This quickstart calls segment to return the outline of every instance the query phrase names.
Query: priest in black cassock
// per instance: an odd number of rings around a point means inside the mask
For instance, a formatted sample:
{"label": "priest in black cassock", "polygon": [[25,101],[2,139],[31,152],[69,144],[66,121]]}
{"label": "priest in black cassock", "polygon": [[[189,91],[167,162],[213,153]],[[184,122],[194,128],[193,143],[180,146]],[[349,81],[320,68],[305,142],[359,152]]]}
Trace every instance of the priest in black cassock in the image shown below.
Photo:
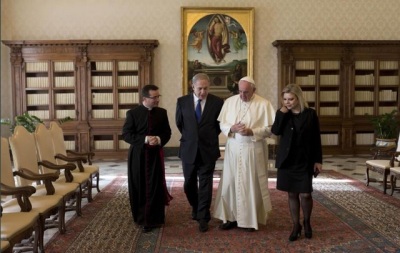
{"label": "priest in black cassock", "polygon": [[169,194],[166,187],[164,161],[163,147],[170,139],[171,135],[171,131],[166,110],[158,106],[161,95],[159,93],[158,87],[154,85],[147,85],[142,88],[141,94],[143,99],[142,104],[135,108],[128,111],[126,115],[126,119],[122,131],[122,135],[125,141],[130,144],[128,155],[128,183],[130,203],[133,216],[134,222],[142,227],[143,232],[148,232],[155,228],[160,226],[165,223],[165,207],[172,198]]}

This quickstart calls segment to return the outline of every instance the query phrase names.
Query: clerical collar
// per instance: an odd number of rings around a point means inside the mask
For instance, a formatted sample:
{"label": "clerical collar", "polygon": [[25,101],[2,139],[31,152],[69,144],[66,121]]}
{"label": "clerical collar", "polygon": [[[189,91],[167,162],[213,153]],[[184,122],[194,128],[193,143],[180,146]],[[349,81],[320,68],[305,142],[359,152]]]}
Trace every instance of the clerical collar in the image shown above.
{"label": "clerical collar", "polygon": [[143,103],[142,104],[143,106],[149,110],[151,110],[153,109],[147,106]]}

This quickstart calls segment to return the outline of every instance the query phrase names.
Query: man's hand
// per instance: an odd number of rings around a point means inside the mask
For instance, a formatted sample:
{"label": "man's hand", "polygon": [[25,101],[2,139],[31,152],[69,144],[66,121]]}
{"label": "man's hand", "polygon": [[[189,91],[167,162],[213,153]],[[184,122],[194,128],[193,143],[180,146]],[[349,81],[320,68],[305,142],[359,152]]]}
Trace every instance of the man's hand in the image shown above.
{"label": "man's hand", "polygon": [[155,136],[148,136],[147,138],[149,146],[150,145],[159,145],[159,142],[157,137]]}

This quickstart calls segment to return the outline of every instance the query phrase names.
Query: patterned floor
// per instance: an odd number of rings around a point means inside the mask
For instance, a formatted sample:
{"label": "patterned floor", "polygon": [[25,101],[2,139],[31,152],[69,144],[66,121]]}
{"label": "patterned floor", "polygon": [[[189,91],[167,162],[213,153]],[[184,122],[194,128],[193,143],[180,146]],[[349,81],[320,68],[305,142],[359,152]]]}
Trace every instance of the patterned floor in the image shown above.
{"label": "patterned floor", "polygon": [[[347,176],[365,183],[365,161],[371,158],[368,156],[325,156],[323,163],[323,169],[336,171]],[[108,160],[103,160],[94,162],[100,166],[100,189],[104,188],[109,183],[118,175],[126,176],[127,170],[126,165],[126,161]],[[167,178],[171,174],[182,173],[181,161],[176,157],[166,157],[165,167],[166,165],[166,174]],[[376,173],[372,172],[370,174],[370,187],[374,187],[382,191],[382,176]],[[53,236],[56,231],[55,229],[48,229],[45,233],[45,243]],[[221,159],[217,161],[216,170],[217,172],[223,170],[223,160]],[[270,174],[271,178],[275,174],[274,161],[271,160],[269,164],[271,173]],[[395,198],[400,199],[400,192],[396,191],[393,196]],[[73,214],[69,211],[66,218],[67,220],[71,218]],[[316,178],[315,182],[318,183],[320,179]],[[93,194],[97,194],[97,190],[94,190]],[[87,204],[84,201],[83,205]],[[216,173],[217,176],[220,173]],[[377,203],[378,207],[379,203]]]}

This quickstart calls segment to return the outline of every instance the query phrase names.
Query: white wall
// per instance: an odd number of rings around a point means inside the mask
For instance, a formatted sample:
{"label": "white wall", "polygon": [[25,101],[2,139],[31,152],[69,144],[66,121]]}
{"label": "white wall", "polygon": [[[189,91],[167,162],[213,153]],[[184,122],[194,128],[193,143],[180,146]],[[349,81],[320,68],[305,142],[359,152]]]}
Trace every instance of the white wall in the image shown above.
{"label": "white wall", "polygon": [[[161,45],[155,50],[155,84],[160,87],[163,98],[160,105],[168,110],[173,134],[168,146],[178,146],[180,136],[174,124],[175,102],[177,97],[182,95],[181,19],[180,14],[181,6],[206,7],[255,7],[254,55],[254,78],[257,84],[259,94],[271,100],[274,106],[278,106],[277,67],[277,57],[276,50],[271,43],[278,39],[332,39],[347,40],[351,39],[364,40],[370,39],[379,40],[400,40],[400,0],[367,0],[359,1],[337,0],[201,0],[95,0],[1,0],[1,40],[91,39],[158,39]],[[2,44],[1,49],[1,117],[11,117],[11,98],[9,49]],[[8,135],[2,126],[2,136]]]}

